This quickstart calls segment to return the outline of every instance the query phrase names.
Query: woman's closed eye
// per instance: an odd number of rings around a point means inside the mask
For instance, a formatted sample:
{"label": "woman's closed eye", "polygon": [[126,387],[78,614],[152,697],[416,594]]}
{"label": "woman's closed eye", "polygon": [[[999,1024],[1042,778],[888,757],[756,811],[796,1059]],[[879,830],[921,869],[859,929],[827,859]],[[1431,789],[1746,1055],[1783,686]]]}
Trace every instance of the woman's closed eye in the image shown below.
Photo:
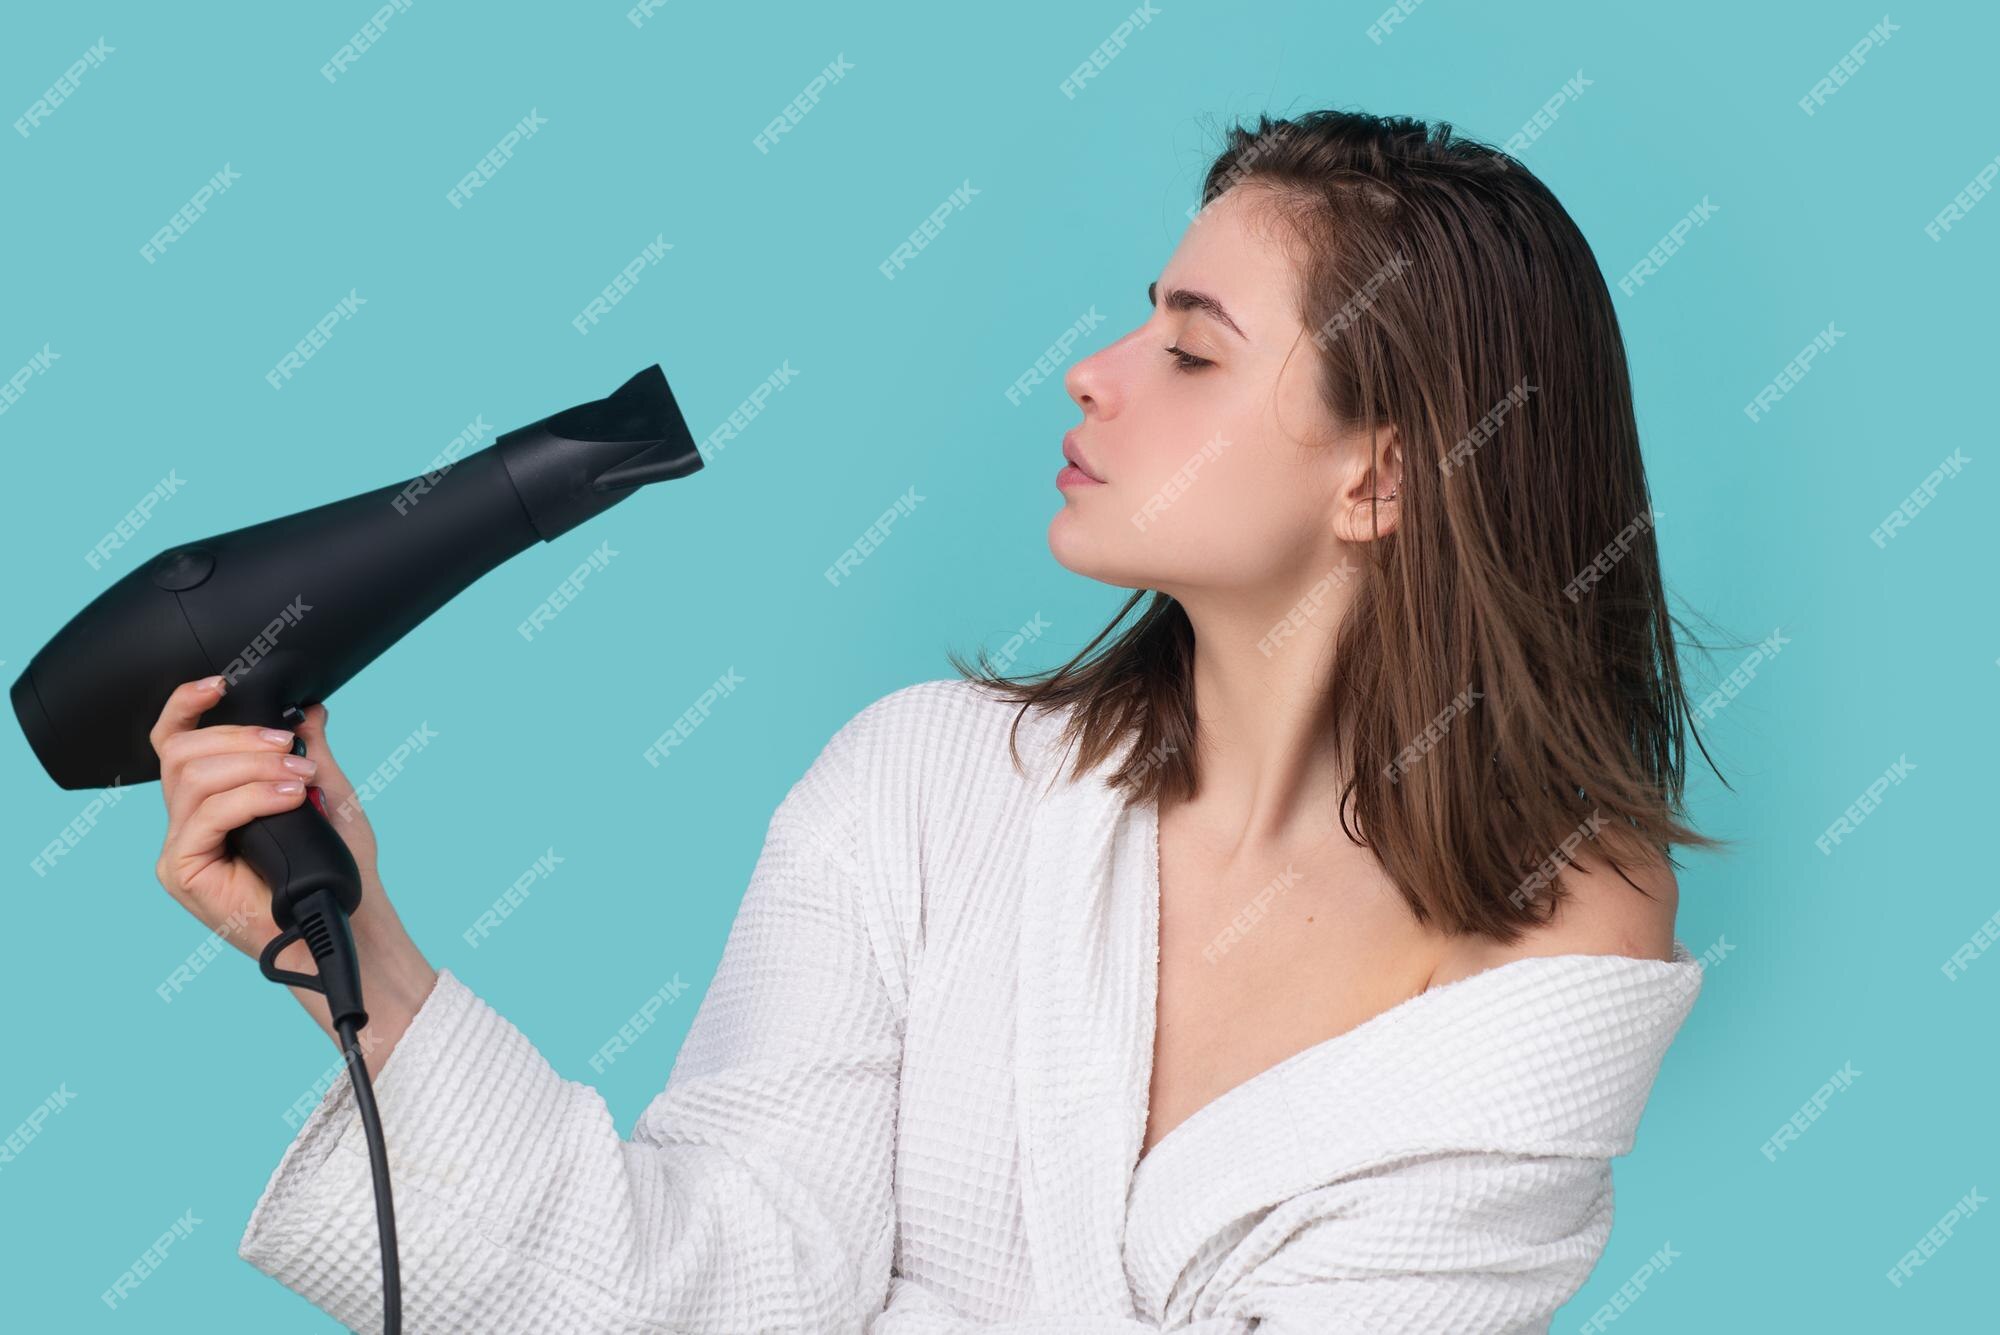
{"label": "woman's closed eye", "polygon": [[1175,346],[1170,345],[1164,350],[1174,358],[1179,369],[1190,371],[1214,364],[1208,360],[1197,357]]}

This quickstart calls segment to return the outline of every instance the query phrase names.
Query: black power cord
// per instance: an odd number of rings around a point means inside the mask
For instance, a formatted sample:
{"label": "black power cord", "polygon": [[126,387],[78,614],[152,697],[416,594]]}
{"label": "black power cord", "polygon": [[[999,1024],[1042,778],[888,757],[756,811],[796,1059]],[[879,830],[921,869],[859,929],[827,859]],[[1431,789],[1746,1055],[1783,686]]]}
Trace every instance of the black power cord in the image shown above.
{"label": "black power cord", "polygon": [[[361,1004],[358,960],[347,916],[333,890],[318,890],[301,897],[292,908],[294,924],[267,943],[258,959],[262,973],[273,981],[318,991],[327,997],[332,1025],[338,1036],[352,1084],[368,1150],[373,1181],[383,1273],[384,1335],[401,1335],[401,1291],[393,1205],[385,1139],[371,1082],[361,1050],[358,1032],[367,1025],[367,1015]],[[305,940],[320,971],[317,976],[277,968],[276,956],[294,940]]]}

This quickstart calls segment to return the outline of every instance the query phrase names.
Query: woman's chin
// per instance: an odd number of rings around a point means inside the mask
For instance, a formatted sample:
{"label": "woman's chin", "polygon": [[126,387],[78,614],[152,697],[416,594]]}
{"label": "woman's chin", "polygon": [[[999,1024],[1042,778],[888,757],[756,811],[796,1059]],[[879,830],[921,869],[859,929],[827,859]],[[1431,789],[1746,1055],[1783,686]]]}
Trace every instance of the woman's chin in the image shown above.
{"label": "woman's chin", "polygon": [[1131,572],[1121,570],[1090,532],[1089,522],[1083,515],[1072,513],[1073,507],[1066,505],[1052,517],[1047,534],[1050,553],[1060,565],[1076,574],[1117,587],[1137,588],[1143,585],[1130,577]]}
{"label": "woman's chin", "polygon": [[1075,573],[1089,577],[1096,577],[1091,567],[1091,545],[1081,517],[1073,513],[1073,506],[1066,502],[1052,518],[1047,533],[1047,541],[1052,555],[1059,564]]}

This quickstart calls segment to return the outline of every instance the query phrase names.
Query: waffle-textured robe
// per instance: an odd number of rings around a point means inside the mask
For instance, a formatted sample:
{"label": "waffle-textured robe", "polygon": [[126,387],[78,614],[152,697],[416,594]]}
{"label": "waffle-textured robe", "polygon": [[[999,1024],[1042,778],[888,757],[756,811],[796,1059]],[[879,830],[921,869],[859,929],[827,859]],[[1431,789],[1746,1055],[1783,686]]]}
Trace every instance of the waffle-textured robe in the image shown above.
{"label": "waffle-textured robe", "polygon": [[[394,1178],[407,1331],[503,1334],[866,1332],[870,1335],[1123,1335],[1164,1328],[1210,1335],[1423,1335],[1539,1331],[1592,1270],[1611,1229],[1612,1157],[1626,1152],[1665,1051],[1700,989],[1701,967],[1676,940],[1673,961],[1579,955],[1521,959],[1430,990],[1269,1068],[1204,1106],[1140,1158],[1148,1105],[1159,948],[1157,807],[1061,774],[1057,719],[1030,715],[1021,728],[1023,776],[1006,753],[1014,708],[947,678],[878,698],[841,727],[779,804],[720,960],[665,1084],[624,1140],[597,1091],[565,1076],[447,967],[376,1081]],[[366,1149],[344,1073],[288,1145],[248,1223],[239,1254],[356,1331],[380,1330],[380,1270]]]}

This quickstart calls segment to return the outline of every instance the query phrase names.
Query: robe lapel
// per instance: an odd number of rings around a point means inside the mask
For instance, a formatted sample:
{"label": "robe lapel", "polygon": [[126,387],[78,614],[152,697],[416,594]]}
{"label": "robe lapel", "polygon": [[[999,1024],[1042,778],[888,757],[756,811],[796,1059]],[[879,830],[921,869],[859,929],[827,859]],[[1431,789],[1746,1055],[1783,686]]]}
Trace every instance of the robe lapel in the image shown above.
{"label": "robe lapel", "polygon": [[1110,764],[1073,783],[1054,774],[1052,758],[1042,774],[1051,784],[1032,814],[1021,905],[1016,1024],[1017,1096],[1024,1219],[1037,1309],[1077,1314],[1134,1315],[1123,1262],[1124,1224],[1132,1170],[1143,1137],[1151,1054],[1156,959],[1152,951],[1152,849],[1143,815],[1100,779]]}
{"label": "robe lapel", "polygon": [[[1545,1156],[1612,1158],[1630,1151],[1658,1069],[1702,986],[1702,967],[1676,938],[1671,962],[1601,954],[1525,957],[1433,989],[1265,1070],[1194,1113],[1149,1152],[1133,1181],[1126,1255],[1135,1303],[1143,1319],[1170,1326],[1191,1319],[1211,1280],[1234,1264],[1227,1254],[1247,1229],[1288,1201],[1316,1196],[1325,1218],[1335,1218],[1379,1186],[1379,1175],[1412,1158],[1465,1155],[1484,1161],[1512,1158],[1523,1172]],[[1322,1249],[1321,1265],[1373,1265],[1380,1253],[1343,1257]]]}

